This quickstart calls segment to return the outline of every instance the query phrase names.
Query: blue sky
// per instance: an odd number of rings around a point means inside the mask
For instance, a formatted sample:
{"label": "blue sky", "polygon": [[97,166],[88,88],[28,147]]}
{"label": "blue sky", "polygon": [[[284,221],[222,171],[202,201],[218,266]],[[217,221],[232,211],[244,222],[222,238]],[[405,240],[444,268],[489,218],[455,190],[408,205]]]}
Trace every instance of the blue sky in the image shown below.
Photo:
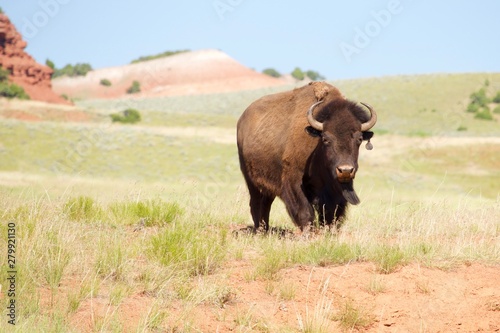
{"label": "blue sky", "polygon": [[35,0],[7,1],[3,0],[0,5],[28,42],[27,51],[42,64],[49,57],[59,68],[68,63],[88,62],[95,68],[123,65],[140,56],[155,54],[168,50],[213,48],[222,50],[243,64],[260,71],[265,68],[272,67],[283,73],[289,73],[297,66],[318,71],[329,79],[338,79],[406,74],[454,72],[500,72],[500,0],[471,1],[457,0],[430,1],[402,0],[343,1],[321,0],[296,1],[234,0],[179,0],[175,1],[145,0],[136,1],[58,0]]}

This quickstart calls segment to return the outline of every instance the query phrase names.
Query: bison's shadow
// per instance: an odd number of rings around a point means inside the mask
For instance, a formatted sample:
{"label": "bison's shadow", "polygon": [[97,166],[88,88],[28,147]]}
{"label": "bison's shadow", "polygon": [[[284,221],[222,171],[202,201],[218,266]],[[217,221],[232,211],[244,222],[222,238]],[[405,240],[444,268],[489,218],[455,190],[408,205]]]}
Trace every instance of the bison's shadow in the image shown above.
{"label": "bison's shadow", "polygon": [[232,233],[234,237],[253,236],[275,236],[279,239],[286,239],[309,238],[312,236],[317,236],[328,233],[331,234],[337,234],[338,230],[335,226],[329,227],[321,227],[313,226],[302,232],[298,229],[293,229],[282,227],[270,227],[268,231],[263,228],[255,229],[253,225],[248,225],[248,226],[234,230]]}

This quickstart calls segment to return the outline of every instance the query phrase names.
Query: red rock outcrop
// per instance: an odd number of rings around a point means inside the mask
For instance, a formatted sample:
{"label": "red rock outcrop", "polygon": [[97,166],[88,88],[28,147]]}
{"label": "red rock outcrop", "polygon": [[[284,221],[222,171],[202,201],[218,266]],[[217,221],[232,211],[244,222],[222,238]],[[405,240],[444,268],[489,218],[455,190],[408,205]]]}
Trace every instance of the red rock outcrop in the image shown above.
{"label": "red rock outcrop", "polygon": [[51,77],[53,70],[47,66],[38,63],[28,54],[24,50],[27,44],[5,14],[0,14],[0,67],[7,69],[11,72],[9,79],[12,83],[22,86],[31,99],[41,101],[52,103],[67,104],[71,104],[58,95],[52,90]]}

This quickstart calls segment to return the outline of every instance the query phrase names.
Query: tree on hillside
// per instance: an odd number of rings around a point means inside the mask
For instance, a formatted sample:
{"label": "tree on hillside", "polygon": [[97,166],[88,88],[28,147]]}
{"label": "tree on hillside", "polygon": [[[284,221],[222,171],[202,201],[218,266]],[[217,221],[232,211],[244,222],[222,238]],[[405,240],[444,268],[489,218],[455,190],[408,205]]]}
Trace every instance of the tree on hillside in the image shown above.
{"label": "tree on hillside", "polygon": [[494,120],[493,114],[497,113],[498,105],[492,114],[489,103],[500,104],[500,92],[498,92],[494,98],[490,100],[487,95],[486,90],[489,85],[489,81],[486,80],[483,87],[477,91],[472,93],[469,97],[470,101],[465,112],[474,113],[474,118],[478,119],[487,120]]}
{"label": "tree on hillside", "polygon": [[264,69],[262,73],[268,75],[272,77],[278,78],[281,77],[281,74],[276,70],[272,68],[266,68],[268,69]]}
{"label": "tree on hillside", "polygon": [[188,52],[191,50],[186,49],[185,50],[167,51],[164,52],[159,54],[146,56],[142,56],[138,58],[131,61],[131,64],[152,60],[164,57],[166,57],[178,54],[181,53]]}
{"label": "tree on hillside", "polygon": [[55,70],[55,66],[54,62],[49,59],[46,59],[46,60],[45,64],[50,68],[53,70]]}
{"label": "tree on hillside", "polygon": [[135,80],[132,83],[131,87],[128,88],[126,92],[129,94],[139,93],[141,90],[140,86],[140,82]]}
{"label": "tree on hillside", "polygon": [[476,111],[474,118],[478,119],[487,120],[492,120],[494,119],[492,114],[489,108],[484,108],[477,112]]}
{"label": "tree on hillside", "polygon": [[292,77],[298,80],[304,80],[305,76],[304,72],[298,67],[297,66],[291,74]]}
{"label": "tree on hillside", "polygon": [[310,78],[310,79],[314,81],[321,80],[325,80],[325,77],[320,74],[317,71],[309,70],[306,72],[306,76]]}
{"label": "tree on hillside", "polygon": [[78,63],[74,65],[68,64],[64,67],[61,69],[55,69],[53,74],[52,77],[55,78],[61,76],[70,76],[68,77],[84,76],[90,71],[92,70],[92,66],[90,64],[86,63]]}
{"label": "tree on hillside", "polygon": [[104,78],[100,80],[100,84],[104,86],[108,87],[112,85],[112,82],[109,80],[105,78]]}
{"label": "tree on hillside", "polygon": [[500,103],[500,90],[492,100],[493,103]]}
{"label": "tree on hillside", "polygon": [[489,102],[489,100],[487,96],[486,97],[486,92],[485,88],[481,88],[479,91],[475,92],[470,95],[470,100],[472,104],[476,104],[481,107],[486,107]]}

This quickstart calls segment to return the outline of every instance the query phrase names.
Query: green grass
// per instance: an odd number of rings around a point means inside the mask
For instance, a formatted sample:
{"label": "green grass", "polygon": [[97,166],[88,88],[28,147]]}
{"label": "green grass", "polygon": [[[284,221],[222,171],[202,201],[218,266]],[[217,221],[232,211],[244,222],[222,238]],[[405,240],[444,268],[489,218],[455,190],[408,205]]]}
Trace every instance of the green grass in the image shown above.
{"label": "green grass", "polygon": [[366,310],[361,307],[356,306],[352,300],[348,300],[343,304],[341,305],[340,309],[337,314],[332,318],[340,323],[340,327],[346,331],[350,331],[355,329],[359,330],[360,329],[365,328],[370,325],[374,322],[374,318]]}
{"label": "green grass", "polygon": [[377,271],[384,274],[389,274],[395,271],[397,268],[405,263],[405,253],[397,246],[391,246],[384,244],[376,249],[372,255],[371,259],[376,263],[377,267]]}
{"label": "green grass", "polygon": [[122,242],[122,238],[117,236],[113,237],[108,237],[102,234],[99,240],[98,238],[96,246],[97,252],[95,263],[95,272],[100,276],[104,278],[110,278],[116,280],[123,280],[125,273],[126,247]]}
{"label": "green grass", "polygon": [[211,274],[222,264],[225,258],[225,254],[224,247],[227,241],[227,230],[224,229],[206,228],[200,225],[196,226],[180,223],[168,227],[157,235],[151,238],[149,254],[151,259],[156,260],[162,264],[180,272],[184,271],[191,276]]}
{"label": "green grass", "polygon": [[136,223],[142,224],[142,225],[147,227],[156,226],[163,226],[172,223],[175,219],[183,214],[183,211],[177,203],[161,202],[163,201],[157,199],[155,200],[149,200],[134,202],[127,202],[115,203],[110,206],[113,218],[117,223],[121,223],[129,225]]}
{"label": "green grass", "polygon": [[334,236],[327,234],[316,241],[312,241],[303,248],[296,252],[296,260],[297,263],[309,264],[321,266],[341,265],[360,260],[361,256],[361,248],[355,245],[354,246],[343,242],[339,242]]}
{"label": "green grass", "polygon": [[[153,224],[136,231],[130,223],[116,223],[113,208],[124,205],[128,201],[105,202],[87,197],[62,198],[18,196],[17,203],[5,205],[6,200],[2,200],[0,215],[19,222],[19,289],[23,305],[20,317],[25,328],[60,326],[62,331],[70,325],[69,320],[87,306],[89,302],[105,298],[111,307],[109,313],[95,316],[94,329],[122,329],[114,309],[129,301],[138,293],[145,293],[166,304],[180,300],[187,308],[204,305],[221,309],[238,299],[240,291],[227,285],[225,281],[226,268],[238,257],[237,262],[249,262],[253,278],[242,283],[266,280],[274,285],[268,294],[285,302],[294,301],[297,291],[289,282],[283,283],[283,271],[300,265],[324,267],[335,265],[348,265],[358,262],[372,262],[374,273],[392,274],[404,265],[417,262],[425,266],[447,269],[463,262],[477,262],[492,264],[500,262],[500,248],[496,241],[500,233],[498,205],[492,205],[491,199],[453,198],[444,200],[404,202],[381,196],[378,203],[371,200],[350,212],[348,221],[340,233],[322,232],[308,239],[299,237],[283,238],[277,234],[256,236],[232,237],[229,232],[232,217],[247,214],[247,204],[232,205],[234,211],[228,216],[222,200],[214,197],[215,211],[212,205],[195,210],[183,207],[184,212],[168,223]],[[309,305],[308,313],[300,312],[304,332],[328,331],[336,312],[330,298],[325,295]],[[73,219],[64,209],[68,202],[80,201],[97,203],[101,213],[100,223],[88,223],[88,217]],[[363,309],[353,305],[353,309],[338,307],[346,313],[334,317],[351,327],[366,317]],[[157,307],[143,317],[142,327],[157,327],[173,320]],[[243,309],[235,324],[242,327],[269,327],[264,320]],[[370,281],[369,293],[384,293],[383,281]],[[47,288],[53,296],[49,304],[41,299],[38,288]],[[126,220],[134,222],[137,217],[135,210],[124,209],[122,213]],[[68,291],[65,286],[74,280],[74,287]],[[34,222],[29,226],[21,222],[25,218]],[[329,304],[331,309],[325,312],[324,307]],[[2,199],[9,195],[1,191]],[[175,200],[184,201],[178,195]],[[0,251],[6,248],[3,242]]]}
{"label": "green grass", "polygon": [[475,73],[473,74],[437,74],[413,76],[400,76],[340,81],[333,82],[344,94],[350,98],[368,103],[375,107],[379,116],[378,130],[385,129],[394,134],[425,133],[432,136],[452,135],[462,135],[455,130],[461,125],[467,125],[468,129],[467,134],[483,136],[499,134],[497,125],[493,122],[486,122],[472,118],[475,116],[466,112],[470,94],[483,86],[486,79],[490,81],[488,93],[493,94],[500,89],[500,73]]}
{"label": "green grass", "polygon": [[422,149],[414,149],[400,158],[400,160],[405,160],[408,165],[411,165],[412,171],[417,172],[421,175],[428,175],[438,179],[446,179],[448,183],[455,184],[456,189],[463,193],[469,193],[483,196],[494,199],[498,197],[500,185],[500,150],[500,145],[486,143],[481,145],[471,145],[440,147],[439,146]]}
{"label": "green grass", "polygon": [[139,180],[155,180],[168,181],[184,179],[223,181],[227,176],[226,168],[237,168],[236,147],[231,145],[207,142],[203,139],[187,138],[151,133],[146,130],[136,130],[126,127],[60,126],[54,123],[48,124],[40,123],[34,124],[9,121],[0,123],[0,141],[2,145],[0,152],[0,171],[18,171],[28,173],[80,175],[85,177],[124,178]]}
{"label": "green grass", "polygon": [[90,197],[84,196],[80,196],[78,197],[69,199],[63,206],[63,212],[67,215],[70,220],[77,221],[92,221],[99,220],[102,216],[103,212],[101,207]]}

